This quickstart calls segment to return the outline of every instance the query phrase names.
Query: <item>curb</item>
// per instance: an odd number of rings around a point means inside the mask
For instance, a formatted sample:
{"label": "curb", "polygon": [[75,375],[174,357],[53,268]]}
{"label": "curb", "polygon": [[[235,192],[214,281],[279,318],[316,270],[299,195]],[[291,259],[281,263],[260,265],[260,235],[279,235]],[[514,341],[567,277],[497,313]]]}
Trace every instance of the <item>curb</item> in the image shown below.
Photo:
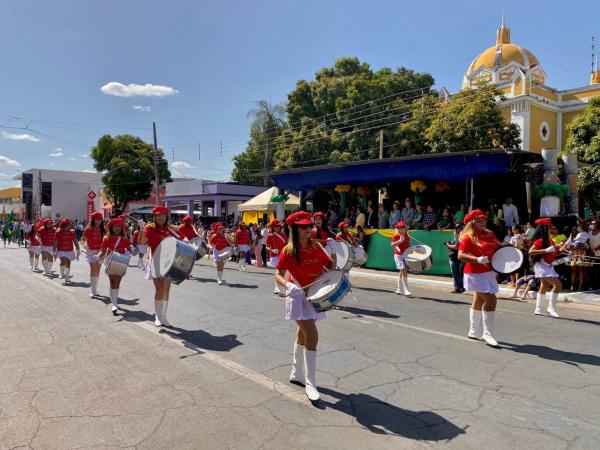
{"label": "curb", "polygon": [[[583,293],[579,292],[566,292],[559,294],[558,301],[569,303],[573,303],[600,306],[600,295],[596,294]],[[422,278],[413,275],[410,279],[411,284],[419,286],[433,286],[449,288],[453,288],[453,282],[449,281]],[[385,280],[395,282],[398,276],[389,274],[364,272],[352,270],[349,273],[351,277]],[[500,287],[499,294],[510,296],[515,291],[511,288]]]}

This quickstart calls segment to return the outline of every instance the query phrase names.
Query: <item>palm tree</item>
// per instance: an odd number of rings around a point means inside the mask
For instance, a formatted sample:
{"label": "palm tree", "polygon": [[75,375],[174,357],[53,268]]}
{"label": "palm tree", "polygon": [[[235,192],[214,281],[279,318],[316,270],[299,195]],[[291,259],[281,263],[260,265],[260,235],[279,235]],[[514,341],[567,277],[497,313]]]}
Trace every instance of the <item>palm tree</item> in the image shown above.
{"label": "palm tree", "polygon": [[[263,100],[255,101],[256,107],[248,112],[247,117],[254,118],[250,128],[253,135],[261,136],[260,143],[264,153],[263,167],[263,171],[269,171],[273,166],[272,150],[273,146],[273,142],[277,134],[285,124],[286,116],[286,111],[285,106],[280,104],[276,105],[272,105],[269,101]],[[267,179],[265,176],[265,186],[267,183]]]}

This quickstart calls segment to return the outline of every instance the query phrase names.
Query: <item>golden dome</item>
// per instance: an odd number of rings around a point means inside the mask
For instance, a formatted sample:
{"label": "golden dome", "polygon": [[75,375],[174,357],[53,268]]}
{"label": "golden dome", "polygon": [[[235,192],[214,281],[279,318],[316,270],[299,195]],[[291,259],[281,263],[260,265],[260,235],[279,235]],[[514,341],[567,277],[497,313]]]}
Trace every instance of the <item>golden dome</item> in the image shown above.
{"label": "golden dome", "polygon": [[496,45],[485,50],[475,58],[465,74],[467,78],[482,67],[486,67],[495,70],[512,62],[516,62],[527,69],[531,69],[539,65],[539,62],[535,55],[530,51],[510,42],[510,29],[505,25],[503,16],[502,24],[497,31]]}

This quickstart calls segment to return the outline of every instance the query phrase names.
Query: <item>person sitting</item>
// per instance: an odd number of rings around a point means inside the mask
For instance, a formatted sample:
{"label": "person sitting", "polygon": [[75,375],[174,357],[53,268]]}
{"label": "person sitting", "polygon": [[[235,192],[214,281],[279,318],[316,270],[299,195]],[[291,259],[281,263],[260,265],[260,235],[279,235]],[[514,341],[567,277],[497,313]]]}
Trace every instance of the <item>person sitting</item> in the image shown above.
{"label": "person sitting", "polygon": [[427,206],[427,211],[424,213],[422,222],[423,226],[424,229],[429,231],[436,228],[437,226],[437,214],[433,211],[433,207],[430,205]]}
{"label": "person sitting", "polygon": [[416,204],[415,207],[415,212],[413,220],[413,224],[412,228],[416,230],[424,229],[423,228],[423,214],[422,207],[420,204]]}
{"label": "person sitting", "polygon": [[467,212],[465,204],[461,204],[458,211],[454,214],[454,223],[457,224],[463,224],[464,220],[464,218]]}
{"label": "person sitting", "polygon": [[444,207],[442,216],[439,221],[438,220],[437,226],[439,230],[449,230],[453,228],[452,218],[447,208],[445,208]]}

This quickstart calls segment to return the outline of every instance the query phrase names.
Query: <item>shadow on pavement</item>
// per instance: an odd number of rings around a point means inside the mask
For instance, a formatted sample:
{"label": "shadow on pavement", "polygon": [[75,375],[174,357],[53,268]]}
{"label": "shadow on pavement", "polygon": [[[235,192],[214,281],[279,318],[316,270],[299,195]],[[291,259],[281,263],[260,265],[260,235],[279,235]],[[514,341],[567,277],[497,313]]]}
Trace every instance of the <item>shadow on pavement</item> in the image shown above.
{"label": "shadow on pavement", "polygon": [[572,322],[583,323],[593,325],[600,325],[600,322],[598,321],[591,320],[587,319],[581,319],[567,318],[563,316],[561,316],[561,320],[571,321]]}
{"label": "shadow on pavement", "polygon": [[215,283],[216,285],[216,278],[205,278],[197,277],[192,275],[190,279],[191,280],[199,282],[210,283]]}
{"label": "shadow on pavement", "polygon": [[596,366],[600,366],[600,357],[596,355],[563,351],[545,346],[528,344],[522,345],[501,342],[502,347],[515,352],[535,355],[541,358],[553,361],[561,362],[578,367],[578,369],[580,364]]}
{"label": "shadow on pavement", "polygon": [[232,283],[226,282],[221,286],[236,288],[255,289],[259,288],[258,287],[258,285],[253,285],[237,283]]}
{"label": "shadow on pavement", "polygon": [[[120,306],[121,305],[138,305],[139,303],[139,298],[131,299],[125,299],[119,298],[118,302]],[[111,303],[110,297],[100,295],[93,297],[96,299],[107,305]]]}
{"label": "shadow on pavement", "polygon": [[373,433],[385,435],[391,434],[417,440],[435,441],[440,440],[450,440],[466,432],[441,416],[433,412],[427,411],[412,411],[400,408],[367,394],[358,393],[346,395],[327,388],[320,387],[319,391],[323,394],[338,399],[336,403],[325,402],[327,406],[354,417],[357,422]]}
{"label": "shadow on pavement", "polygon": [[353,314],[359,316],[368,316],[384,318],[391,318],[396,319],[401,317],[401,316],[393,314],[383,311],[375,310],[371,310],[353,307],[347,306],[339,306],[339,310]]}
{"label": "shadow on pavement", "polygon": [[81,282],[69,282],[69,283],[65,285],[69,287],[84,288],[89,288],[90,286],[90,284],[89,283]]}
{"label": "shadow on pavement", "polygon": [[223,352],[227,352],[238,346],[243,345],[244,344],[237,339],[237,335],[233,334],[222,336],[214,336],[203,330],[187,330],[172,326],[170,327],[163,327],[161,333],[167,334],[173,338],[184,341],[184,346],[198,353],[198,348],[208,350]]}

